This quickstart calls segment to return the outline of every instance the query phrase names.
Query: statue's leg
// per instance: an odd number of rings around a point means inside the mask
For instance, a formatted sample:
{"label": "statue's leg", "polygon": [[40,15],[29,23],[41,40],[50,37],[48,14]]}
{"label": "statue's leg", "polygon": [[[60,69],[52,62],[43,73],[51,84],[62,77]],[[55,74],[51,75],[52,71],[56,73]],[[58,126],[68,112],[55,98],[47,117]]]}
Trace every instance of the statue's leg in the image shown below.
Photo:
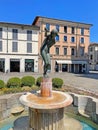
{"label": "statue's leg", "polygon": [[48,60],[47,53],[45,50],[42,50],[41,54],[45,64],[48,64]]}
{"label": "statue's leg", "polygon": [[47,69],[48,61],[47,54],[45,50],[42,50],[41,53],[44,63],[44,75],[48,74],[47,73]]}
{"label": "statue's leg", "polygon": [[47,56],[47,60],[48,62],[47,67],[48,65],[48,70],[52,69],[51,68],[51,64],[50,55],[48,52]]}

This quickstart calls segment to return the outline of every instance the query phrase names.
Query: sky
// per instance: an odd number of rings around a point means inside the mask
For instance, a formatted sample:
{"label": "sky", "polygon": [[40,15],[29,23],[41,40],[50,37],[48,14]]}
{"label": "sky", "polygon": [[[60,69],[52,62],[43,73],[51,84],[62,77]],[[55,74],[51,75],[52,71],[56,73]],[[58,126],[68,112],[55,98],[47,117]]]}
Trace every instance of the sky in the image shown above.
{"label": "sky", "polygon": [[7,22],[23,24],[32,24],[33,21],[36,16],[41,16],[50,18],[54,18],[64,20],[72,21],[76,22],[80,22],[89,24],[93,24],[93,25],[90,29],[90,42],[94,42],[98,43],[98,0],[0,0],[0,22]]}

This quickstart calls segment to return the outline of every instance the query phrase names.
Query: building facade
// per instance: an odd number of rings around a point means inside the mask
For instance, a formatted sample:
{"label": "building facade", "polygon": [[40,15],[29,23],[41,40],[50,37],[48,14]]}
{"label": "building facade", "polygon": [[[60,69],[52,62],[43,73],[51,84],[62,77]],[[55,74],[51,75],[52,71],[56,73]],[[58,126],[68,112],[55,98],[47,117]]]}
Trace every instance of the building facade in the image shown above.
{"label": "building facade", "polygon": [[51,59],[51,72],[67,72],[80,73],[84,73],[88,72],[88,49],[90,38],[90,27],[93,25],[91,24],[82,23],[63,20],[49,18],[37,16],[34,20],[32,24],[33,25],[38,25],[36,26],[40,27],[39,40],[39,72],[43,72],[42,71],[41,65],[42,67],[43,65],[42,59],[40,55],[40,50],[41,44],[42,44],[45,37],[45,28],[47,28],[49,32],[53,29],[55,29],[55,27],[58,31],[58,35],[59,34],[56,38],[56,44],[52,47],[50,51]]}
{"label": "building facade", "polygon": [[39,27],[34,26],[30,25],[18,24],[12,23],[8,23],[0,22],[0,71],[3,72],[38,72],[38,43]]}
{"label": "building facade", "polygon": [[91,43],[89,46],[89,69],[92,70],[97,70],[98,72],[98,43]]}

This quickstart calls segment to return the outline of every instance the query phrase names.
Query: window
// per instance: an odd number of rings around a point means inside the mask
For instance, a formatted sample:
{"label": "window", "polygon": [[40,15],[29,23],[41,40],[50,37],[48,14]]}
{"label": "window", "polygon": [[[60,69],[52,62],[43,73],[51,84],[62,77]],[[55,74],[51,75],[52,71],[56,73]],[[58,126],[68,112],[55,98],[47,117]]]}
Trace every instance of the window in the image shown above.
{"label": "window", "polygon": [[90,60],[93,60],[93,55],[90,55]]}
{"label": "window", "polygon": [[64,47],[64,55],[67,55],[67,48]]}
{"label": "window", "polygon": [[46,28],[49,32],[50,28],[50,24],[48,23],[46,23]]}
{"label": "window", "polygon": [[71,48],[71,55],[75,55],[75,49],[73,48]]}
{"label": "window", "polygon": [[56,47],[56,55],[59,55],[59,47]]}
{"label": "window", "polygon": [[0,41],[0,53],[2,50],[2,41]]}
{"label": "window", "polygon": [[56,41],[59,41],[59,36],[58,35],[55,37]]}
{"label": "window", "polygon": [[84,47],[80,47],[80,56],[84,56]]}
{"label": "window", "polygon": [[84,28],[81,28],[81,35],[84,35]]}
{"label": "window", "polygon": [[84,43],[84,38],[82,36],[80,40],[82,40],[79,42]]}
{"label": "window", "polygon": [[75,28],[73,26],[71,29],[71,33],[74,34],[75,32]]}
{"label": "window", "polygon": [[91,47],[88,49],[92,52],[93,51],[93,47]]}
{"label": "window", "polygon": [[64,36],[64,42],[67,42],[67,36]]}
{"label": "window", "polygon": [[12,42],[12,52],[17,52],[18,50],[18,43],[16,42]]}
{"label": "window", "polygon": [[56,25],[56,29],[59,33],[59,25]]}
{"label": "window", "polygon": [[2,38],[2,28],[0,28],[0,38]]}
{"label": "window", "polygon": [[12,39],[17,40],[18,38],[18,30],[17,29],[13,29],[12,32],[13,32],[12,35]]}
{"label": "window", "polygon": [[27,53],[32,53],[32,43],[27,43]]}
{"label": "window", "polygon": [[32,31],[31,30],[27,30],[27,41],[32,41]]}
{"label": "window", "polygon": [[75,41],[75,37],[71,37],[71,42],[74,43]]}
{"label": "window", "polygon": [[64,32],[67,33],[67,26],[64,26]]}

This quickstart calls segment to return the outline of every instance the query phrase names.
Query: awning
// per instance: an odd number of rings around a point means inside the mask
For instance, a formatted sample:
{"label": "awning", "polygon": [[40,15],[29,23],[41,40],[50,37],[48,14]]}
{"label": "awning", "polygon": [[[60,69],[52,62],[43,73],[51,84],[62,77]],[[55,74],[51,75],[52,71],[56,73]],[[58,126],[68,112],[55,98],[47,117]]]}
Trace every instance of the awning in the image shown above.
{"label": "awning", "polygon": [[78,60],[79,61],[72,60],[74,61],[70,60],[57,60],[55,61],[59,64],[87,64],[87,61],[80,61]]}

